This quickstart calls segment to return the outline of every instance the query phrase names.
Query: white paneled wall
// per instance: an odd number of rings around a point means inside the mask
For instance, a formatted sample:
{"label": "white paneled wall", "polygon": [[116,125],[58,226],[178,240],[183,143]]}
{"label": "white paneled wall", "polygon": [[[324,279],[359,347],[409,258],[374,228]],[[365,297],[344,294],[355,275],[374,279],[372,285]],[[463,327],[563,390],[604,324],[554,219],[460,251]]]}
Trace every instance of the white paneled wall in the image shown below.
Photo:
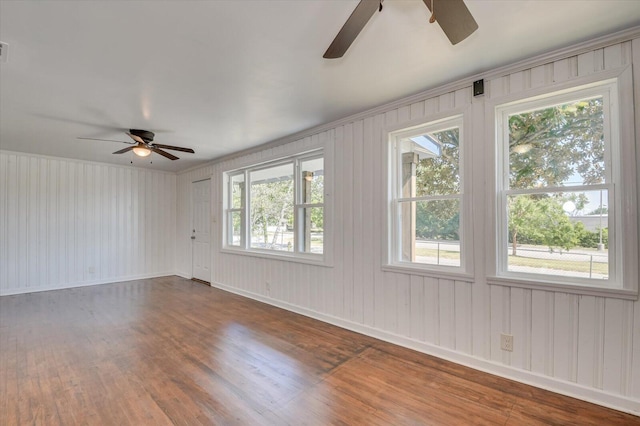
{"label": "white paneled wall", "polygon": [[13,294],[172,274],[175,270],[176,188],[176,175],[134,168],[7,152],[0,152],[0,295]]}
{"label": "white paneled wall", "polygon": [[[635,61],[640,68],[640,49],[629,41],[587,51],[582,46],[580,53],[516,72],[506,73],[486,80],[487,95],[472,99],[470,86],[409,102],[403,106],[377,110],[300,140],[219,162],[178,175],[177,271],[187,277],[191,268],[189,231],[191,182],[212,176],[213,207],[212,280],[214,285],[365,333],[488,371],[634,413],[640,414],[640,302],[486,284],[485,276],[485,242],[494,237],[487,232],[486,169],[494,161],[485,157],[493,142],[485,137],[485,102],[509,94],[625,66]],[[474,236],[474,278],[465,282],[383,269],[386,250],[386,129],[464,107],[471,108],[472,123],[469,138],[472,157]],[[221,252],[222,172],[241,166],[277,158],[287,152],[308,149],[322,141],[333,141],[333,150],[324,159],[332,168],[335,184],[327,196],[327,205],[333,206],[333,264],[327,267]],[[514,352],[500,350],[500,335],[503,331],[514,335]]]}

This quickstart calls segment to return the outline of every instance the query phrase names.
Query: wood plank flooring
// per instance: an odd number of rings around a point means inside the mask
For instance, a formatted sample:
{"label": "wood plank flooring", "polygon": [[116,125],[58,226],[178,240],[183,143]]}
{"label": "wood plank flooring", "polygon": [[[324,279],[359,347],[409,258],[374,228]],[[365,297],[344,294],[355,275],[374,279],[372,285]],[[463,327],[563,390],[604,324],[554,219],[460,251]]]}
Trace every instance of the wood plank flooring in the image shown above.
{"label": "wood plank flooring", "polygon": [[162,278],[21,295],[0,297],[0,425],[56,424],[125,425],[306,425],[461,425],[569,425],[640,425],[640,418],[493,376],[393,345],[177,277]]}

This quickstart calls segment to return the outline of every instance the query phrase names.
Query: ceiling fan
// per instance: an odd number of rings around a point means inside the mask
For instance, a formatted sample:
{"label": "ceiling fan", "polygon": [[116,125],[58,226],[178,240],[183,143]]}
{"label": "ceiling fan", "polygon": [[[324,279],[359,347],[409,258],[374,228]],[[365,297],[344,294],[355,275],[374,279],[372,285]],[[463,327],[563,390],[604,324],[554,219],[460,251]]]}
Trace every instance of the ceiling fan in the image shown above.
{"label": "ceiling fan", "polygon": [[[465,39],[477,29],[478,25],[462,0],[423,0],[426,6],[432,13],[429,23],[438,22],[443,31],[453,45]],[[343,56],[358,35],[376,11],[382,11],[382,4],[384,0],[361,0],[322,57],[329,59],[339,58]]]}
{"label": "ceiling fan", "polygon": [[90,140],[114,142],[129,144],[130,146],[114,152],[112,154],[122,154],[131,151],[135,154],[141,157],[149,156],[153,152],[159,154],[171,160],[176,160],[180,158],[162,149],[172,150],[190,153],[194,153],[194,149],[175,146],[153,143],[155,134],[151,131],[136,129],[130,129],[126,134],[133,140],[132,142],[103,139],[80,137],[77,139],[86,140]]}

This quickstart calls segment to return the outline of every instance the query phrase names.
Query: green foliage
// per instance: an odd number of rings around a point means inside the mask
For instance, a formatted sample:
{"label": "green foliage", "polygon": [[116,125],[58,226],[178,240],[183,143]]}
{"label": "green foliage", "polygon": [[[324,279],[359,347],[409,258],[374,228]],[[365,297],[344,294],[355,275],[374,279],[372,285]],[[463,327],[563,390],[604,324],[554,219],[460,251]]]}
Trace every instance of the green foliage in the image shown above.
{"label": "green foliage", "polygon": [[430,135],[441,143],[441,155],[433,158],[421,159],[417,166],[416,173],[416,196],[431,195],[446,195],[460,193],[459,158],[459,129],[456,128],[435,133]]}
{"label": "green foliage", "polygon": [[[578,240],[578,246],[586,248],[597,248],[600,241],[600,230],[592,231],[587,230],[581,222],[574,223],[574,230],[577,236]],[[602,242],[608,250],[608,228],[604,228],[602,231]]]}
{"label": "green foliage", "polygon": [[509,218],[508,224],[509,232],[509,241],[512,245],[512,255],[517,255],[517,243],[524,243],[545,245],[552,249],[556,247],[568,250],[578,245],[579,241],[573,225],[563,210],[562,205],[566,200],[561,197],[533,196],[522,195],[509,198],[508,204]]}
{"label": "green foliage", "polygon": [[531,197],[522,196],[508,199],[508,223],[509,241],[512,245],[512,255],[517,255],[517,242],[526,242],[532,244],[542,244],[542,237],[538,223],[539,217],[536,213],[535,202]]}
{"label": "green foliage", "polygon": [[[294,228],[294,183],[292,177],[276,180],[260,181],[251,183],[250,228],[253,241],[271,244],[275,244],[278,233],[273,234],[273,241],[269,241],[269,235],[268,228],[274,227],[280,231]],[[312,179],[308,203],[322,203],[324,191],[324,177],[320,175]],[[315,230],[324,228],[324,209],[320,207],[309,208],[311,220]],[[234,228],[239,230],[241,217],[237,215],[232,218]]]}
{"label": "green foliage", "polygon": [[[311,203],[323,203],[324,195],[324,176],[320,175],[313,178],[311,182]],[[324,229],[324,208],[312,208],[311,211],[311,221],[313,225],[313,229]]]}
{"label": "green foliage", "polygon": [[[602,98],[595,98],[509,116],[509,187],[519,189],[565,185],[578,174],[582,181],[578,184],[592,184],[604,182],[604,146]],[[587,231],[573,225],[563,210],[563,203],[571,200],[575,205],[575,211],[580,211],[589,203],[585,193],[573,193],[567,197],[542,195],[512,197],[509,201],[509,240],[512,245],[512,255],[516,254],[518,242],[568,249],[586,243]]]}
{"label": "green foliage", "polygon": [[567,212],[570,214],[577,212],[582,211],[589,202],[588,196],[584,193],[572,193],[565,199],[574,203],[575,207],[574,212]]}
{"label": "green foliage", "polygon": [[256,237],[261,234],[264,243],[268,242],[268,232],[267,228],[271,226],[279,226],[284,222],[289,226],[293,226],[293,179],[288,179],[279,181],[260,183],[252,183],[251,188],[250,223],[252,236]]}
{"label": "green foliage", "polygon": [[448,240],[459,241],[459,205],[458,200],[439,200],[430,202],[418,202],[416,208],[416,233],[418,238],[427,239]]}
{"label": "green foliage", "polygon": [[244,180],[244,174],[239,174],[232,177],[231,194],[231,208],[241,208],[244,203],[244,189],[245,185]]}
{"label": "green foliage", "polygon": [[[435,157],[420,160],[416,168],[416,195],[445,195],[456,194],[460,192],[459,158],[459,128],[454,128],[429,135],[441,143],[441,155]],[[438,200],[427,202],[417,202],[416,209],[416,237],[426,239],[459,240],[459,200]]]}
{"label": "green foliage", "polygon": [[588,213],[590,215],[601,215],[599,214],[607,215],[608,213],[608,208],[603,206],[595,209]]}
{"label": "green foliage", "polygon": [[559,247],[569,250],[577,245],[578,240],[574,231],[573,226],[568,217],[564,212],[562,204],[564,200],[556,198],[543,198],[536,201],[536,210],[540,213],[540,218],[536,220],[540,225],[540,232],[543,237],[543,243],[550,248]]}
{"label": "green foliage", "polygon": [[[562,186],[577,175],[581,180],[580,184],[594,184],[604,182],[605,163],[604,159],[603,98],[595,98],[512,115],[509,118],[509,184],[512,189],[536,188],[547,186]],[[573,193],[565,197],[541,195],[510,197],[508,204],[509,214],[508,221],[509,241],[515,256],[518,243],[544,245],[568,250],[577,245],[593,247],[593,234],[572,224],[563,209],[563,203],[570,200],[575,204],[575,211],[583,210],[589,201],[585,193]],[[459,130],[455,128],[429,135],[441,143],[441,156],[421,160],[416,169],[417,196],[430,195],[447,195],[460,193],[459,152]],[[416,233],[418,238],[435,239],[459,239],[459,205],[457,200],[440,200],[416,203]]]}
{"label": "green foliage", "polygon": [[555,186],[565,182],[577,173],[585,184],[604,183],[604,143],[602,98],[596,98],[509,116],[510,180],[510,187],[519,189],[543,186]]}
{"label": "green foliage", "polygon": [[324,210],[321,208],[313,208],[311,211],[311,216],[312,228],[314,231],[317,230],[322,230],[324,227]]}
{"label": "green foliage", "polygon": [[[509,241],[513,246],[514,240],[519,244],[545,245],[551,248],[557,247],[567,250],[577,246],[584,248],[597,248],[600,241],[600,230],[592,231],[587,230],[582,222],[572,223],[562,210],[562,205],[568,199],[560,197],[555,198],[547,197],[537,199],[531,196],[520,196],[509,199]],[[602,233],[602,242],[608,249],[608,228],[603,228]],[[512,247],[512,254],[517,254],[517,247]]]}

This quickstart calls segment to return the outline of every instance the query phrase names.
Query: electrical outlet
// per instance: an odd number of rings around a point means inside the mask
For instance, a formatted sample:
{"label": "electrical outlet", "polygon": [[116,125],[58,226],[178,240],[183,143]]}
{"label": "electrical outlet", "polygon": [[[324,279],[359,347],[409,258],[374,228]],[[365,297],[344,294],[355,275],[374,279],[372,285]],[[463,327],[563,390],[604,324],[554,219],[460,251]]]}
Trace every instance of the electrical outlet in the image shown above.
{"label": "electrical outlet", "polygon": [[88,273],[92,274],[95,273],[95,267],[91,266],[88,269]]}
{"label": "electrical outlet", "polygon": [[267,281],[266,284],[266,288],[267,294],[270,294],[271,287],[270,282]]}
{"label": "electrical outlet", "polygon": [[503,350],[512,352],[513,350],[513,335],[502,333],[501,336],[501,349]]}

